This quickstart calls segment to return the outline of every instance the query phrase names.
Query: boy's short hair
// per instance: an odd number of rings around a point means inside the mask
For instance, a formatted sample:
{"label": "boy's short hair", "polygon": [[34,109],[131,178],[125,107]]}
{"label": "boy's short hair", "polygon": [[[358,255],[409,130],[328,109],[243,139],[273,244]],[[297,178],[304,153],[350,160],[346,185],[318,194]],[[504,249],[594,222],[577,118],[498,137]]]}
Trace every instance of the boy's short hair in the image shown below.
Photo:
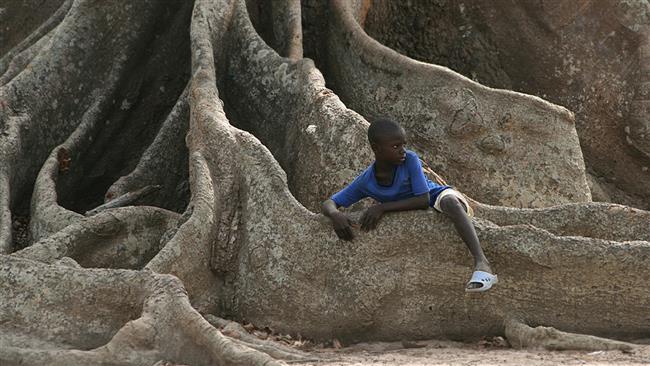
{"label": "boy's short hair", "polygon": [[371,144],[379,142],[379,140],[386,136],[393,135],[399,133],[403,131],[402,127],[395,121],[388,118],[383,117],[372,120],[368,130],[368,140]]}

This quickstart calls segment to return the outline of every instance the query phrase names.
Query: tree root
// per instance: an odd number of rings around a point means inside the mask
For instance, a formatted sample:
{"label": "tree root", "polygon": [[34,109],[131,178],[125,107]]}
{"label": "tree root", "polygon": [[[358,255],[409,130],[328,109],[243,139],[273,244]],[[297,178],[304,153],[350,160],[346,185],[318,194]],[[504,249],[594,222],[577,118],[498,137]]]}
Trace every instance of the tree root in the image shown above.
{"label": "tree root", "polygon": [[[219,40],[223,36],[231,20],[233,3],[199,0],[195,4],[192,17],[191,43],[194,57],[192,62],[193,74],[188,94],[190,110],[190,122],[186,140],[189,152],[189,181],[192,194],[187,210],[192,214],[178,229],[174,235],[147,265],[147,268],[160,273],[171,273],[184,281],[194,307],[203,313],[214,313],[219,300],[218,295],[220,291],[217,278],[210,268],[211,245],[216,241],[217,231],[214,226],[218,225],[219,214],[228,209],[219,198],[231,194],[229,183],[237,178],[234,162],[239,155],[236,140],[224,115],[216,87],[214,55],[212,33]],[[213,149],[213,144],[219,144],[230,152],[224,155],[221,150]],[[217,172],[211,173],[209,161],[217,164]],[[201,24],[215,24],[211,27],[202,27]]]}
{"label": "tree root", "polygon": [[[296,202],[287,190],[287,177],[268,151],[283,152],[279,142],[269,143],[265,149],[256,138],[231,126],[218,100],[219,93],[214,86],[218,69],[228,81],[222,89],[225,96],[237,87],[259,97],[245,100],[251,108],[266,116],[283,101],[281,85],[299,95],[303,76],[295,65],[277,59],[247,27],[243,2],[236,2],[228,40],[251,46],[234,53],[218,52],[210,42],[211,37],[198,29],[193,30],[193,78],[190,93],[190,129],[187,140],[190,151],[193,214],[148,267],[157,271],[174,273],[186,282],[194,304],[203,313],[218,313],[204,308],[217,304],[209,298],[220,290],[230,291],[218,305],[244,316],[254,323],[267,325],[282,332],[297,332],[312,338],[331,339],[334,334],[346,340],[399,337],[430,337],[454,334],[465,337],[492,331],[503,318],[493,310],[502,307],[535,312],[534,299],[550,296],[559,306],[569,303],[575,306],[560,314],[553,313],[555,324],[560,327],[579,321],[584,328],[595,333],[605,333],[617,319],[611,316],[591,322],[583,316],[595,303],[610,306],[612,292],[620,293],[627,298],[631,314],[646,305],[646,290],[637,286],[616,287],[611,273],[625,273],[644,264],[649,247],[645,242],[629,245],[577,238],[556,237],[546,231],[522,225],[501,228],[484,221],[477,225],[486,253],[500,271],[503,281],[497,289],[479,300],[466,299],[459,294],[470,271],[464,247],[445,218],[432,213],[402,213],[388,216],[377,233],[359,233],[352,247],[337,241],[329,226]],[[228,237],[227,248],[239,250],[219,255],[234,259],[237,266],[220,277],[207,272],[205,260],[212,246],[218,251],[223,243],[216,235],[230,226],[237,229]],[[338,138],[328,152],[358,153],[366,145],[362,122],[344,134],[332,124],[322,121]],[[253,114],[247,119],[255,129],[277,133],[279,128]],[[223,18],[230,15],[226,4],[196,2],[195,13],[211,14],[207,6],[219,6]],[[627,319],[621,328],[623,333],[633,335],[645,332],[646,325]],[[234,225],[222,216],[237,200],[241,208],[241,221]],[[230,64],[215,69],[213,55],[234,54]],[[585,283],[606,283],[607,290],[594,294]],[[586,281],[582,274],[594,265],[602,269]],[[217,277],[237,284],[231,288],[219,288]],[[550,311],[530,319],[548,324]],[[347,156],[336,155],[332,160],[350,166]],[[239,187],[246,187],[234,202],[228,200]],[[634,252],[633,258],[620,263],[619,258]],[[470,317],[477,313],[483,314],[480,324]],[[329,117],[343,110],[322,110]],[[321,135],[315,135],[315,144],[327,140]],[[391,240],[384,245],[380,238],[391,234]],[[346,288],[353,298],[334,289]],[[306,131],[319,131],[320,126],[308,127]],[[226,266],[214,266],[213,271],[231,268]],[[626,280],[633,282],[639,280],[639,274]],[[395,323],[399,323],[401,334],[396,334]],[[566,296],[566,288],[572,288],[571,296]],[[442,300],[434,294],[448,294]],[[223,23],[215,20],[214,30]],[[300,307],[300,313],[287,310]],[[194,19],[198,25],[207,22]],[[418,227],[416,231],[404,227]]]}
{"label": "tree root", "polygon": [[[353,245],[337,240],[328,221],[297,202],[287,186],[310,186],[302,195],[315,202],[347,182],[371,160],[366,140],[367,121],[337,100],[311,61],[284,59],[264,44],[251,26],[244,0],[195,0],[191,23],[192,77],[186,95],[165,123],[189,114],[187,139],[191,198],[184,216],[151,207],[118,208],[66,223],[46,214],[42,216],[66,227],[0,262],[0,269],[28,258],[54,264],[13,267],[5,282],[10,306],[1,306],[0,327],[27,327],[47,342],[75,327],[81,336],[51,347],[92,349],[88,351],[57,351],[68,356],[57,358],[52,353],[30,364],[46,364],[54,358],[60,364],[100,363],[115,359],[115,364],[149,364],[162,360],[194,364],[278,364],[266,352],[282,358],[296,357],[292,352],[250,338],[235,324],[224,324],[235,338],[227,338],[197,313],[233,313],[281,332],[348,341],[388,338],[408,339],[444,336],[468,337],[500,331],[503,311],[526,314],[529,322],[616,336],[647,334],[648,326],[640,315],[648,306],[648,289],[639,286],[645,274],[636,270],[648,266],[650,246],[646,241],[627,243],[553,235],[545,230],[518,223],[501,227],[478,218],[477,231],[503,282],[480,298],[463,295],[464,282],[471,271],[465,247],[446,218],[431,211],[387,214],[377,232],[357,232]],[[560,118],[549,122],[573,122],[570,113],[535,98],[485,89],[443,69],[370,51],[354,60],[364,73],[380,70],[387,83],[379,94],[368,93],[368,111],[394,97],[409,110],[428,110],[406,94],[390,95],[392,91],[418,86],[421,98],[432,86],[456,98],[439,121],[458,122],[451,133],[461,134],[490,130],[493,114],[520,100],[541,118]],[[47,112],[71,109],[75,112],[55,141],[38,148],[51,149],[77,122],[80,111],[93,114],[93,104],[84,91],[61,95],[80,97],[80,107],[56,109],[49,99],[30,112],[36,123],[12,109],[11,117],[22,122],[7,125],[14,130],[30,126],[30,139],[14,139],[10,144],[29,144],[44,135]],[[95,159],[71,147],[52,151],[35,192],[41,208],[58,207],[55,174],[73,170],[77,153],[93,168]],[[130,70],[119,53],[117,65],[98,58],[97,66],[84,58],[70,64],[89,69],[92,79],[110,78],[97,92],[108,97]],[[115,168],[114,174],[148,178],[152,176],[131,170],[131,163],[164,152],[167,140],[180,149],[177,130],[166,124],[157,133],[167,135],[150,145],[148,151]],[[4,229],[8,207],[8,177],[17,176],[19,185],[32,175],[0,166],[0,177]],[[133,3],[139,9],[114,11],[128,33],[141,13],[152,14],[156,3]],[[91,2],[78,1],[77,19],[103,20]],[[341,26],[339,50],[368,44]],[[596,309],[624,306],[631,316],[622,318],[612,311],[595,320],[588,315]],[[85,147],[120,149],[111,143],[113,135],[101,133],[102,144],[90,143],[91,134],[84,133]],[[231,125],[226,113],[244,123],[268,144]],[[117,38],[116,47],[130,56],[138,42]],[[10,154],[9,165],[22,161],[40,161],[24,151]],[[133,98],[126,101],[119,118],[121,122],[141,121],[128,110]],[[416,84],[405,71],[416,71],[417,78],[434,69],[436,76]],[[364,96],[361,79],[348,78],[349,89]],[[399,115],[415,127],[430,116]],[[84,266],[146,268],[142,271],[78,268]],[[68,312],[56,320],[57,312],[42,309],[63,306]],[[137,77],[132,92],[137,96],[145,87]],[[163,159],[156,158],[139,166],[148,170]],[[74,296],[70,283],[80,285],[81,297]],[[71,300],[86,301],[83,307],[67,306]],[[44,355],[34,347],[25,357]],[[89,343],[83,336],[94,331],[96,339]],[[98,327],[88,327],[86,321],[97,318]],[[185,283],[183,287],[175,277],[151,273],[172,273]],[[27,302],[35,311],[20,313]],[[52,88],[53,79],[46,79],[43,88]],[[320,179],[331,172],[341,172],[333,178]],[[73,73],[65,85],[79,81]],[[85,28],[68,26],[73,34]],[[230,101],[222,105],[219,92]],[[84,275],[94,277],[97,282],[83,280]],[[141,113],[151,105],[143,100]],[[51,76],[43,68],[38,76]],[[484,120],[472,112],[486,113]],[[30,94],[27,103],[39,100]],[[75,188],[76,177],[66,188]],[[25,285],[13,289],[16,280]],[[133,190],[119,187],[120,194]],[[504,126],[517,122],[505,119]]]}
{"label": "tree root", "polygon": [[301,7],[300,0],[288,0],[290,1],[274,2],[271,3],[271,13],[273,24],[273,30],[277,45],[277,51],[279,55],[296,60],[303,58],[302,37],[301,14]]}
{"label": "tree root", "polygon": [[[125,327],[113,339],[110,343],[117,343],[116,347],[106,346],[118,352],[122,351],[121,345],[133,344],[130,338],[134,336],[146,342],[150,341],[146,334],[157,335],[153,340],[157,342],[163,341],[163,344],[154,345],[155,349],[168,353],[167,357],[186,362],[197,355],[190,351],[186,360],[183,354],[186,350],[182,345],[166,346],[167,340],[160,335],[170,336],[178,332],[195,346],[205,350],[209,359],[227,365],[259,365],[271,366],[280,364],[269,356],[265,354],[252,349],[238,342],[234,342],[223,335],[206,321],[191,305],[180,281],[174,277],[166,275],[158,275],[154,281],[150,297],[146,300],[142,318],[145,322],[142,329],[137,323],[131,330]],[[146,337],[141,338],[139,334]]]}
{"label": "tree root", "polygon": [[[326,87],[324,77],[309,59],[291,60],[282,57],[264,42],[251,23],[244,5],[237,1],[228,48],[223,52],[234,55],[223,73],[234,77],[219,78],[219,90],[224,102],[224,109],[232,125],[255,135],[271,152],[287,174],[289,188],[294,196],[306,207],[317,212],[322,201],[332,193],[340,189],[371,161],[372,154],[365,137],[368,124],[360,115],[349,109]],[[251,44],[249,48],[240,48],[239,44]],[[315,186],[312,181],[319,181]]]}
{"label": "tree root", "polygon": [[50,236],[12,255],[48,263],[52,263],[64,257],[70,257],[85,267],[120,268],[142,268],[160,250],[161,238],[166,231],[176,226],[180,215],[166,210],[147,206],[118,208],[79,220]]}
{"label": "tree root", "polygon": [[92,138],[100,127],[97,121],[107,103],[106,97],[97,101],[85,111],[80,123],[71,135],[66,139],[64,143],[54,148],[42,166],[37,176],[32,195],[31,204],[30,236],[32,241],[38,241],[51,235],[80,219],[84,216],[61,206],[59,192],[67,191],[66,187],[60,187],[60,176],[69,174],[71,169],[75,171],[81,170],[77,167],[77,159],[81,151],[86,150]]}
{"label": "tree root", "polygon": [[[19,202],[27,202],[34,180],[48,155],[78,127],[81,120],[95,112],[99,101],[104,105],[115,96],[115,92],[128,69],[127,56],[140,49],[142,40],[149,35],[155,20],[140,15],[159,9],[163,5],[146,3],[135,3],[128,7],[106,3],[97,4],[86,1],[66,1],[59,9],[56,17],[52,18],[19,47],[15,49],[16,54],[24,51],[51,32],[53,27],[57,27],[47,44],[46,57],[35,57],[25,69],[0,88],[0,125],[2,129],[0,136],[0,160],[2,164],[0,171],[0,229],[0,252],[11,252],[11,230],[10,209]],[[100,37],[101,32],[88,32],[90,23],[100,29],[104,26],[117,31],[112,33],[111,45],[116,51],[113,57],[103,57],[107,47]],[[70,223],[67,213],[52,212],[53,221],[51,229],[55,231]],[[75,44],[84,46],[84,52],[79,52],[69,46]],[[138,28],[137,38],[132,37],[131,26]],[[32,215],[35,224],[41,222],[38,215]],[[46,228],[43,236],[51,235],[50,227]],[[104,17],[113,10],[115,17]],[[3,59],[8,62],[13,56]]]}
{"label": "tree root", "polygon": [[7,53],[0,59],[0,86],[5,84],[9,81],[24,68],[45,44],[42,39],[49,41],[52,32],[63,20],[71,7],[73,0],[65,0],[59,7],[42,25]]}
{"label": "tree root", "polygon": [[490,221],[500,226],[521,225],[531,225],[548,231],[559,236],[578,236],[623,242],[628,241],[650,241],[650,231],[648,225],[650,221],[650,212],[617,204],[596,202],[570,204],[546,208],[528,209],[520,209],[509,207],[488,205],[471,200],[476,212],[476,216]]}
{"label": "tree root", "polygon": [[290,360],[305,360],[311,357],[307,354],[276,342],[260,339],[255,336],[250,334],[242,325],[236,322],[220,318],[210,314],[204,316],[207,321],[214,326],[220,328],[222,333],[252,348],[268,354],[275,359]]}
{"label": "tree root", "polygon": [[549,350],[581,350],[585,351],[608,350],[614,350],[629,351],[633,349],[634,345],[629,343],[588,335],[564,332],[551,327],[546,327],[540,326],[532,328],[520,321],[512,319],[508,319],[505,323],[505,334],[511,345],[515,348],[543,348]]}
{"label": "tree root", "polygon": [[[450,183],[481,202],[518,207],[547,207],[566,203],[591,201],[573,114],[566,109],[533,96],[488,88],[446,68],[413,60],[380,44],[365,33],[355,18],[352,1],[332,0],[330,6],[327,40],[326,77],[346,105],[366,117],[387,116],[398,120],[405,129],[413,149],[437,171],[446,177]],[[531,162],[541,167],[531,175],[528,169]],[[454,142],[440,145],[441,140]],[[553,139],[539,137],[553,135]]]}
{"label": "tree root", "polygon": [[10,253],[13,249],[12,230],[12,214],[10,208],[11,206],[9,178],[6,171],[0,168],[0,254]]}
{"label": "tree root", "polygon": [[52,38],[52,34],[55,30],[53,29],[50,33],[46,34],[35,43],[14,57],[8,65],[5,74],[0,73],[0,85],[4,85],[11,81],[14,77],[24,70],[28,65],[30,63]]}
{"label": "tree root", "polygon": [[[0,338],[0,362],[4,365],[39,365],[72,366],[94,364],[127,365],[150,365],[160,360],[192,365],[238,365],[280,366],[279,362],[265,354],[224,336],[204,319],[190,304],[182,284],[174,276],[155,274],[149,271],[92,270],[61,266],[50,266],[24,259],[5,256],[0,259],[0,286],[10,297],[7,301],[16,306],[0,308],[0,317],[18,316],[17,324],[23,325],[20,330],[0,327],[12,334],[24,331],[28,336],[21,342],[19,337]],[[56,350],[46,347],[42,350],[24,348],[36,334],[67,349]],[[84,288],[83,296],[73,296],[72,300],[61,294]],[[54,329],[30,322],[22,317],[47,321]],[[34,274],[29,279],[15,276],[26,271]],[[93,322],[95,328],[89,329],[88,322]],[[106,316],[118,310],[120,315]],[[44,294],[40,288],[48,288]],[[96,309],[98,314],[87,310]],[[112,291],[120,296],[111,296]]]}
{"label": "tree root", "polygon": [[128,192],[107,202],[106,203],[86,212],[84,216],[92,216],[98,213],[106,210],[129,205],[138,200],[160,189],[162,187],[158,185],[149,185],[132,192]]}

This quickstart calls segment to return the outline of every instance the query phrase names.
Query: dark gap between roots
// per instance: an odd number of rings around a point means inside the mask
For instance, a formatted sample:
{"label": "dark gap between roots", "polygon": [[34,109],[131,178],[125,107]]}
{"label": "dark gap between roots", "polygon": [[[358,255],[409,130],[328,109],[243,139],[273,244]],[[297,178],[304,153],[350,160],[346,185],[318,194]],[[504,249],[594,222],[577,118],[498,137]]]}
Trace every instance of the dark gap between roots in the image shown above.
{"label": "dark gap between roots", "polygon": [[[154,139],[165,119],[176,103],[190,77],[190,47],[188,26],[192,8],[192,3],[180,3],[168,2],[148,39],[143,41],[141,53],[132,60],[127,72],[113,98],[114,102],[104,119],[105,126],[98,129],[91,146],[78,154],[78,161],[71,161],[70,174],[61,174],[58,183],[59,200],[61,205],[76,212],[82,213],[103,204],[105,191],[121,176],[130,173],[137,164],[143,153]],[[189,191],[185,191],[176,199],[184,205],[169,203],[176,210],[183,210],[189,199]],[[184,168],[182,179],[187,180],[189,172]],[[177,138],[184,139],[184,135]]]}

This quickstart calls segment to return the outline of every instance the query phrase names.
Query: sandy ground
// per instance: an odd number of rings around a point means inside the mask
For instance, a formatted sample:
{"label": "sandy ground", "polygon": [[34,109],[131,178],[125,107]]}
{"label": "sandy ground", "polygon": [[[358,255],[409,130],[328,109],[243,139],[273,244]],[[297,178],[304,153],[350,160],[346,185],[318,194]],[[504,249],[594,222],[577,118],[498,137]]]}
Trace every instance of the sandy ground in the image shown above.
{"label": "sandy ground", "polygon": [[399,343],[383,343],[359,344],[339,349],[315,349],[310,352],[314,357],[313,361],[299,362],[290,362],[291,365],[337,366],[404,365],[527,365],[650,365],[650,345],[637,345],[632,352],[626,353],[619,351],[599,351],[593,352],[575,351],[518,350],[510,348],[506,345],[495,345],[484,342],[472,343],[461,343],[449,341],[423,341],[416,343],[423,348],[405,348]]}

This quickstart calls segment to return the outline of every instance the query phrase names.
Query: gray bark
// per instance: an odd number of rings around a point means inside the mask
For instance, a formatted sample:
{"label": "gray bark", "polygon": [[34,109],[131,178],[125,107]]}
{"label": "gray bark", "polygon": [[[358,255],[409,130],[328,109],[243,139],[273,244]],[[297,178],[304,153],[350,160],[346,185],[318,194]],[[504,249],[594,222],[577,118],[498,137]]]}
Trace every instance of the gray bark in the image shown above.
{"label": "gray bark", "polygon": [[[486,87],[444,67],[416,61],[379,44],[362,31],[373,11],[371,2],[287,2],[260,3],[241,0],[197,0],[193,3],[146,1],[126,3],[79,0],[53,14],[50,20],[0,57],[7,70],[0,85],[0,281],[0,360],[1,364],[138,365],[167,361],[195,365],[275,365],[274,357],[300,359],[307,356],[249,338],[234,324],[222,333],[205,319],[227,318],[319,340],[336,338],[345,342],[446,337],[466,339],[506,334],[517,346],[592,349],[628,349],[631,345],[579,334],[626,339],[647,337],[650,332],[648,281],[650,262],[650,212],[617,204],[593,202],[573,113],[538,97]],[[376,231],[357,234],[353,243],[338,241],[327,218],[317,214],[319,202],[350,181],[373,160],[365,137],[369,117],[387,113],[404,125],[415,149],[439,173],[472,198],[477,234],[501,282],[487,294],[468,295],[462,290],[471,273],[471,259],[449,220],[433,210],[387,214]],[[109,208],[87,218],[81,213],[153,184],[163,188],[126,206]],[[25,249],[14,251],[12,215],[28,213],[30,239]],[[303,45],[295,38],[318,35],[319,47],[304,47],[316,61],[302,57]],[[261,11],[278,15],[266,29]]]}
{"label": "gray bark", "polygon": [[648,152],[647,94],[650,6],[647,0],[630,1],[606,0],[594,2],[546,1],[514,3],[506,0],[482,1],[443,0],[419,3],[418,7],[408,6],[406,2],[377,0],[366,13],[364,27],[368,34],[383,44],[418,60],[448,67],[487,86],[515,90],[535,95],[568,108],[575,114],[575,123],[586,168],[598,190],[605,194],[595,197],[600,201],[620,203],[645,209],[650,209],[650,159]]}

